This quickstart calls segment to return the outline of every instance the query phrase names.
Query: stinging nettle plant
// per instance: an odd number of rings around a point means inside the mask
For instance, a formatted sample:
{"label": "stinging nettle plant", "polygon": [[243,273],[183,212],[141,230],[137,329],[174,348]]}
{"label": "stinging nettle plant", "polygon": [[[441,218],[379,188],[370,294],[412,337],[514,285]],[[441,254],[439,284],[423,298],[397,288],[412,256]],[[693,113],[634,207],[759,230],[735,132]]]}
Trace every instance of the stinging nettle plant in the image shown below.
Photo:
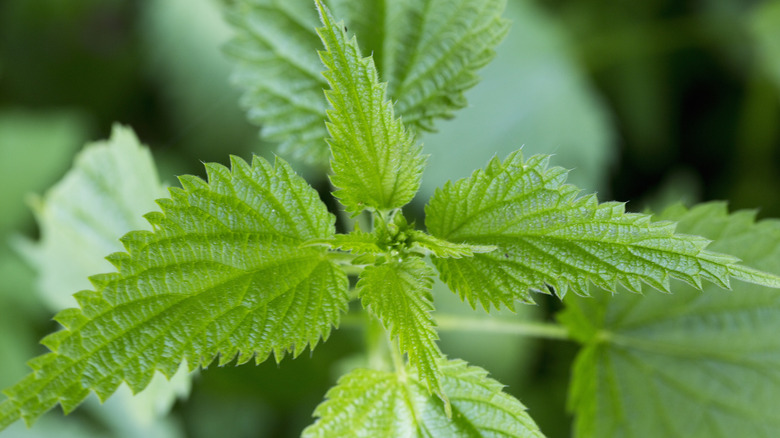
{"label": "stinging nettle plant", "polygon": [[[574,367],[571,400],[577,436],[721,436],[739,430],[750,436],[768,436],[779,423],[773,406],[778,346],[764,322],[777,317],[779,277],[741,264],[735,254],[765,270],[779,271],[780,225],[772,221],[756,222],[750,213],[727,214],[722,203],[668,210],[658,222],[646,214],[626,213],[622,203],[602,202],[565,183],[567,170],[549,165],[550,156],[525,157],[519,150],[437,190],[425,207],[425,230],[407,221],[401,210],[418,192],[426,161],[417,135],[465,104],[461,93],[476,83],[475,71],[486,64],[509,26],[501,17],[503,0],[432,0],[417,2],[328,2],[348,19],[345,26],[323,3],[246,0],[232,6],[229,17],[240,33],[227,50],[238,61],[237,83],[246,91],[244,103],[269,140],[280,141],[283,152],[318,164],[330,159],[331,180],[348,233],[336,233],[336,219],[317,194],[281,157],[271,163],[257,156],[249,163],[232,156],[230,168],[207,163],[207,181],[187,175],[147,218],[153,230],[130,232],[120,239],[126,250],[107,257],[117,272],[90,277],[94,289],[74,294],[79,306],[56,315],[63,329],[43,339],[50,352],[29,362],[34,372],[3,393],[8,397],[0,405],[0,431],[21,418],[29,424],[58,404],[69,413],[93,391],[104,401],[124,382],[135,392],[143,390],[157,371],[171,378],[183,363],[190,368],[295,356],[326,341],[353,299],[359,299],[374,328],[384,329],[378,369],[355,369],[341,378],[314,413],[316,419],[303,436],[543,436],[525,408],[483,369],[443,355],[439,349],[431,288],[437,276],[474,309],[513,308],[516,302],[534,303],[532,292],[558,295],[567,304],[559,319],[571,337],[585,346]],[[719,390],[685,388],[686,382],[706,380],[713,374],[748,379],[761,403],[753,409],[750,400],[719,401],[723,417],[669,415],[652,397],[666,397],[670,408],[721,399]],[[712,319],[723,313],[732,323],[720,335],[727,347],[702,334],[686,313],[688,308]],[[646,286],[669,293],[673,277],[689,308],[640,295]],[[748,283],[735,306],[709,287],[729,288],[732,278]],[[638,383],[644,371],[669,382],[688,400],[661,384],[648,388]],[[661,357],[677,358],[675,376],[664,376]],[[686,323],[692,327],[690,344],[676,336]],[[750,342],[734,345],[750,328],[755,330]],[[711,251],[708,238],[716,239],[723,252]],[[117,127],[114,137],[127,139],[128,132]]]}

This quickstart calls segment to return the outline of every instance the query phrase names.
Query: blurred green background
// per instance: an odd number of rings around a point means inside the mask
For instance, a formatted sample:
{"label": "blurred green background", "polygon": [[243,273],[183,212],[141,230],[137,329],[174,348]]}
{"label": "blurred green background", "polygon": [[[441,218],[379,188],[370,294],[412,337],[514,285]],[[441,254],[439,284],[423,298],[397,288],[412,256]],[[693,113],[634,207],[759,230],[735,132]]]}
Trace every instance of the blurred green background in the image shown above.
{"label": "blurred green background", "polygon": [[[500,157],[522,146],[528,153],[554,153],[553,163],[572,169],[571,181],[605,199],[628,201],[629,210],[658,209],[670,203],[728,199],[732,208],[760,208],[762,217],[780,215],[780,1],[710,0],[647,0],[639,3],[610,0],[509,0],[506,16],[514,23],[494,62],[482,71],[483,82],[467,94],[470,105],[453,120],[439,123],[440,132],[422,137],[431,163],[412,215],[419,215],[425,199],[446,180],[463,177],[497,153]],[[173,184],[176,173],[202,174],[202,161],[227,162],[228,154],[270,156],[274,145],[263,144],[237,104],[239,94],[229,83],[231,66],[219,50],[232,33],[222,19],[218,0],[5,0],[0,5],[0,279],[0,386],[7,387],[25,372],[24,362],[43,350],[35,341],[56,327],[35,288],[36,267],[25,264],[15,249],[20,238],[36,238],[38,232],[27,200],[30,193],[42,193],[63,175],[84,143],[108,137],[113,121],[131,126],[152,150],[163,180]],[[196,376],[191,395],[174,406],[170,425],[160,436],[205,437],[296,436],[311,420],[311,413],[341,372],[356,363],[363,344],[360,330],[344,326],[323,346],[296,359],[253,366],[210,368]],[[484,367],[525,403],[548,437],[569,436],[569,419],[564,413],[570,361],[577,349],[573,344],[484,335],[443,332],[442,347],[447,353]],[[62,421],[57,412],[28,432],[20,424],[6,432],[10,436],[127,436],[128,432],[90,409]],[[435,294],[440,313],[472,312],[447,291],[437,287]],[[547,320],[561,305],[548,299],[537,309],[521,308],[518,317]],[[324,176],[299,166],[314,185],[324,190]]]}

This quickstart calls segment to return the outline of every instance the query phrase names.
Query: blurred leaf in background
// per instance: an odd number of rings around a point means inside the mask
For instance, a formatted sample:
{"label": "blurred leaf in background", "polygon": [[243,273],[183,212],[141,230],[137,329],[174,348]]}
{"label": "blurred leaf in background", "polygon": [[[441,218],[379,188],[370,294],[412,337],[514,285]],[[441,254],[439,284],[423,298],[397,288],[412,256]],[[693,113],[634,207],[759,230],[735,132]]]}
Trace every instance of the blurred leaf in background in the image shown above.
{"label": "blurred leaf in background", "polygon": [[775,83],[776,91],[780,94],[780,1],[769,1],[757,5],[752,11],[750,17],[753,36],[756,40],[756,46],[758,50],[758,57],[762,67]]}
{"label": "blurred leaf in background", "polygon": [[749,45],[751,57],[744,67],[746,81],[736,139],[737,150],[732,173],[727,181],[728,187],[727,196],[737,208],[751,208],[762,205],[762,214],[775,216],[780,215],[780,190],[767,190],[767,188],[780,187],[780,2],[776,0],[757,4],[743,15],[744,27],[750,36]]}
{"label": "blurred leaf in background", "polygon": [[595,92],[581,68],[573,57],[572,42],[557,22],[532,2],[510,1],[504,16],[512,22],[507,38],[498,46],[496,58],[480,74],[482,81],[465,95],[470,105],[457,113],[454,120],[439,122],[438,131],[423,136],[424,150],[430,155],[418,199],[425,200],[446,181],[468,176],[476,168],[485,165],[494,154],[503,157],[523,146],[525,156],[541,153],[555,154],[553,163],[573,170],[570,179],[572,183],[589,190],[605,190],[610,166],[614,160],[614,135],[609,112]]}
{"label": "blurred leaf in background", "polygon": [[[686,285],[676,287],[673,294],[661,294],[646,289],[643,296],[622,291],[614,296],[605,292],[586,298],[570,295],[565,299],[569,305],[560,315],[561,320],[584,345],[573,367],[570,407],[576,415],[575,437],[691,437],[736,436],[765,437],[774,436],[780,426],[776,408],[780,402],[780,342],[776,334],[780,328],[780,295],[777,290],[735,281],[730,292],[708,285],[701,291]],[[755,212],[745,211],[728,214],[725,203],[707,203],[689,210],[680,206],[668,209],[659,219],[680,221],[679,232],[702,235],[715,240],[710,248],[739,256],[748,265],[771,272],[780,271],[780,220],[755,221]]]}
{"label": "blurred leaf in background", "polygon": [[87,125],[83,118],[74,112],[38,112],[0,109],[0,212],[0,269],[3,273],[3,282],[0,286],[0,308],[18,310],[14,312],[3,312],[9,316],[0,319],[0,352],[5,359],[0,366],[11,369],[0,368],[0,383],[9,384],[20,376],[19,372],[24,370],[23,365],[35,348],[37,336],[29,320],[43,317],[38,298],[32,291],[33,273],[24,266],[10,248],[9,239],[19,230],[29,230],[32,217],[27,200],[29,195],[44,188],[50,184],[66,170],[72,156],[86,136]]}
{"label": "blurred leaf in background", "polygon": [[[34,327],[29,320],[46,316],[39,306],[35,296],[31,293],[34,277],[32,270],[23,263],[17,255],[13,253],[4,243],[0,248],[0,275],[4,282],[0,287],[0,309],[3,309],[0,318],[0,355],[3,359],[0,363],[0,387],[7,388],[28,372],[25,362],[39,351],[37,345],[39,340]],[[4,309],[14,309],[10,312]]]}
{"label": "blurred leaf in background", "polygon": [[[0,307],[3,311],[0,320],[0,386],[6,388],[28,372],[25,362],[39,352],[39,324],[50,316],[43,307],[40,299],[34,291],[34,273],[12,248],[11,242],[18,239],[19,230],[30,231],[32,216],[28,201],[30,195],[47,187],[67,169],[72,156],[87,136],[88,124],[83,116],[73,111],[37,111],[13,109],[1,109],[0,114],[0,212],[0,276],[3,280],[0,286]],[[26,428],[17,426],[8,433],[12,436],[25,436]]]}
{"label": "blurred leaf in background", "polygon": [[[151,228],[142,215],[157,208],[153,201],[167,194],[159,182],[156,170],[149,151],[141,146],[131,130],[115,125],[111,140],[88,145],[77,156],[73,168],[34,205],[41,236],[38,242],[21,242],[18,246],[38,273],[37,290],[49,311],[54,312],[77,305],[71,294],[92,287],[87,278],[97,273],[110,272],[115,269],[103,258],[108,254],[123,250],[118,238],[130,230]],[[163,438],[183,436],[175,425],[164,419],[176,398],[189,392],[189,378],[185,369],[176,374],[169,383],[163,376],[156,376],[148,388],[134,397],[126,386],[101,407],[93,396],[90,406],[99,422],[117,437],[138,437]]]}
{"label": "blurred leaf in background", "polygon": [[524,395],[520,389],[527,382],[532,364],[535,358],[538,340],[528,337],[522,337],[512,333],[503,334],[481,331],[478,327],[497,320],[530,322],[539,320],[543,313],[540,307],[519,303],[512,312],[506,309],[492,311],[488,315],[482,308],[472,309],[467,302],[462,302],[458,295],[449,290],[445,284],[438,280],[433,285],[434,302],[436,307],[435,315],[440,337],[439,346],[448,357],[462,359],[470,364],[483,367],[489,367],[491,376],[508,387],[507,391],[522,400]]}
{"label": "blurred leaf in background", "polygon": [[55,311],[78,305],[72,294],[92,287],[87,277],[99,273],[111,272],[116,269],[104,258],[111,253],[124,250],[118,238],[131,230],[152,229],[142,214],[158,210],[155,199],[166,197],[167,192],[160,183],[154,163],[148,149],[142,147],[132,131],[127,128],[115,125],[111,140],[88,144],[76,157],[72,167],[64,177],[33,203],[41,238],[36,242],[28,242],[24,247],[27,257],[39,273],[38,287],[50,309]]}
{"label": "blurred leaf in background", "polygon": [[771,25],[777,0],[746,2],[735,0],[676,1],[668,0],[650,0],[638,3],[623,3],[606,0],[573,1],[557,0],[544,3],[577,38],[575,50],[615,115],[614,120],[619,139],[621,165],[615,168],[611,184],[616,199],[637,201],[658,185],[693,184],[678,192],[707,199],[731,199],[735,208],[762,206],[764,214],[777,215],[780,211],[774,190],[762,193],[761,187],[777,187],[780,170],[780,137],[773,133],[780,122],[776,81],[768,81],[765,67],[758,68],[777,29]]}
{"label": "blurred leaf in background", "polygon": [[71,158],[86,138],[88,126],[83,116],[76,112],[68,111],[56,111],[40,112],[16,109],[0,110],[0,198],[3,212],[0,216],[0,235],[5,235],[14,228],[27,226],[32,217],[25,197],[37,191],[41,191],[56,180],[69,166]]}

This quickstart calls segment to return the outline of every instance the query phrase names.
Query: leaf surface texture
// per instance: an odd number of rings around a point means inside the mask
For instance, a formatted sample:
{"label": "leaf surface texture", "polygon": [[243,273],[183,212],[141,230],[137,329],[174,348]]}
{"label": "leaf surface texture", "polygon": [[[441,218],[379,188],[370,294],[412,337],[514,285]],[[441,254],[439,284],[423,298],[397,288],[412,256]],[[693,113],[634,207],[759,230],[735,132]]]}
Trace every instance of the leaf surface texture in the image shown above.
{"label": "leaf surface texture", "polygon": [[729,288],[729,277],[776,286],[780,284],[778,277],[737,265],[738,258],[706,250],[709,240],[701,237],[677,233],[673,221],[652,222],[649,215],[624,212],[624,204],[614,202],[598,203],[596,195],[579,196],[579,188],[564,183],[568,172],[561,167],[548,167],[549,156],[537,155],[525,160],[518,150],[502,162],[495,157],[485,169],[477,170],[471,177],[448,183],[433,196],[426,208],[426,224],[431,235],[456,243],[496,246],[496,250],[464,258],[433,258],[443,280],[474,306],[480,302],[487,310],[491,305],[512,307],[514,300],[531,301],[529,290],[552,291],[563,297],[569,289],[580,295],[588,295],[589,283],[613,292],[618,284],[638,293],[644,283],[665,292],[670,290],[670,278],[678,278],[701,289],[703,279],[725,288]]}
{"label": "leaf surface texture", "polygon": [[217,358],[220,365],[236,360],[240,364],[255,358],[258,363],[274,353],[279,361],[288,351],[295,355],[329,335],[332,325],[337,325],[347,302],[347,278],[343,271],[326,257],[326,249],[300,246],[309,239],[326,239],[334,234],[334,220],[315,192],[280,159],[273,165],[258,157],[250,165],[234,156],[231,169],[215,164],[207,164],[208,182],[192,176],[181,177],[182,189],[171,189],[171,198],[157,201],[162,211],[146,215],[154,231],[134,231],[121,238],[127,252],[111,254],[108,259],[119,272],[90,277],[96,290],[76,293],[80,308],[65,309],[55,317],[65,328],[43,339],[50,352],[29,362],[35,372],[5,392],[8,399],[0,403],[0,428],[22,417],[29,423],[59,402],[67,413],[76,407],[91,390],[104,400],[124,381],[134,392],[145,388],[157,369],[170,378],[184,359],[191,368],[208,365]]}
{"label": "leaf surface texture", "polygon": [[355,38],[347,39],[343,24],[337,23],[329,10],[318,3],[324,27],[317,29],[327,50],[319,53],[328,70],[324,75],[331,87],[325,94],[332,107],[328,112],[329,142],[333,156],[331,163],[333,174],[330,179],[337,188],[334,193],[350,212],[357,213],[368,207],[378,210],[389,210],[403,206],[413,198],[419,188],[425,160],[421,153],[421,146],[415,142],[413,136],[394,115],[392,103],[386,99],[385,85],[379,83],[377,73],[371,58],[362,58]]}
{"label": "leaf surface texture", "polygon": [[[97,272],[105,272],[113,268],[104,255],[123,250],[119,237],[132,230],[152,229],[142,215],[156,208],[155,199],[163,197],[167,192],[159,181],[156,167],[149,150],[143,146],[130,128],[114,125],[110,140],[88,144],[78,155],[73,166],[63,178],[35,203],[36,218],[41,231],[41,239],[24,247],[27,256],[37,269],[39,290],[52,312],[78,305],[72,293],[90,287],[88,276]],[[191,387],[186,364],[182,364],[179,372],[168,381],[161,375],[156,375],[149,386],[141,393],[134,395],[126,388],[120,388],[111,401],[95,413],[111,417],[105,412],[118,411],[134,425],[136,435],[152,433],[159,423],[147,420],[166,415],[178,397],[186,397]]]}
{"label": "leaf surface texture", "polygon": [[440,382],[440,373],[438,362],[441,353],[436,345],[437,335],[432,315],[433,307],[431,291],[434,272],[420,257],[410,257],[399,261],[392,261],[379,265],[366,267],[360,277],[357,288],[364,307],[377,316],[388,330],[392,338],[397,338],[402,351],[408,353],[410,364],[416,367],[422,380],[430,391],[443,394]]}
{"label": "leaf surface texture", "polygon": [[[343,18],[348,30],[355,33],[366,54],[372,55],[381,81],[387,83],[387,97],[396,104],[396,112],[413,132],[433,129],[436,118],[451,118],[455,110],[467,105],[462,93],[479,82],[475,72],[494,58],[494,48],[507,32],[508,22],[500,17],[506,0],[444,0],[354,1],[338,0],[326,2],[337,17]],[[236,65],[234,83],[245,92],[242,99],[250,120],[262,126],[263,138],[281,143],[281,151],[311,163],[325,165],[330,153],[323,140],[327,135],[324,124],[328,105],[321,91],[327,86],[315,51],[322,47],[313,29],[317,26],[317,16],[311,0],[241,0],[232,7],[228,17],[238,34],[226,49]]]}
{"label": "leaf surface texture", "polygon": [[469,366],[462,360],[446,361],[442,360],[440,365],[443,375],[443,386],[452,403],[452,418],[447,418],[443,402],[437,397],[430,394],[425,386],[414,373],[406,375],[374,370],[358,369],[341,378],[337,386],[328,392],[326,401],[316,408],[315,415],[319,419],[302,433],[305,438],[356,437],[496,437],[539,438],[543,436],[520,402],[502,391],[502,385],[487,376],[487,372],[479,367]]}
{"label": "leaf surface texture", "polygon": [[[777,411],[780,399],[780,292],[753,284],[739,283],[729,292],[709,285],[700,291],[688,286],[678,287],[672,295],[654,293],[609,295],[602,292],[591,298],[566,297],[567,308],[558,317],[584,345],[575,362],[570,397],[570,407],[576,415],[575,437],[644,437],[651,436],[720,438],[737,436],[774,437],[780,429],[780,418]],[[714,239],[713,248],[739,255],[745,262],[768,271],[780,272],[780,222],[776,220],[755,221],[755,212],[741,211],[729,215],[723,203],[709,203],[687,210],[681,207],[666,211],[663,218],[678,221],[681,230]]]}

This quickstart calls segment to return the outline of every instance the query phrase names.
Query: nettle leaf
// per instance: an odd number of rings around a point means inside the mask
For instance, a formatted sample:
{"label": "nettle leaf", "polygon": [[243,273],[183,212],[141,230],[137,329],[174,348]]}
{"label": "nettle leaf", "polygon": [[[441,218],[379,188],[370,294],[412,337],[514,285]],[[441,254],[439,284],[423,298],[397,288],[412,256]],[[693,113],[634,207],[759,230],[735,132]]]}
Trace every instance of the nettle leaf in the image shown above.
{"label": "nettle leaf", "polygon": [[317,29],[327,50],[320,53],[323,63],[329,69],[324,75],[331,87],[325,94],[333,109],[327,111],[329,120],[327,127],[331,137],[328,141],[333,155],[331,165],[334,173],[330,179],[337,188],[334,193],[350,212],[356,213],[368,208],[379,210],[389,210],[401,207],[411,201],[419,188],[425,161],[421,146],[415,143],[413,136],[394,115],[392,103],[385,96],[385,84],[380,84],[371,58],[362,58],[355,38],[347,39],[343,23],[336,23],[330,11],[317,1],[324,27]]}
{"label": "nettle leaf", "polygon": [[217,164],[207,164],[208,183],[194,176],[181,177],[182,189],[170,189],[171,198],[157,201],[162,211],[147,214],[154,231],[134,231],[121,238],[127,253],[114,253],[108,259],[119,272],[91,277],[95,290],[76,293],[80,308],[64,310],[55,317],[65,328],[45,338],[43,343],[52,351],[29,362],[34,372],[4,393],[9,397],[0,404],[0,425],[6,426],[20,417],[31,422],[58,403],[69,413],[92,391],[105,400],[124,380],[135,393],[145,387],[157,370],[170,378],[184,359],[192,369],[210,364],[218,357],[219,366],[232,362],[263,361],[273,352],[279,361],[288,351],[297,356],[309,345],[313,348],[321,338],[327,338],[333,325],[339,325],[340,313],[346,310],[348,281],[344,272],[327,257],[327,249],[301,246],[304,241],[334,235],[334,219],[313,189],[281,159],[273,165],[258,157],[250,165],[233,156],[231,170]]}
{"label": "nettle leaf", "polygon": [[[366,53],[371,53],[380,77],[387,84],[387,98],[395,103],[397,113],[412,131],[431,130],[435,118],[451,118],[455,110],[466,105],[463,93],[478,82],[476,71],[493,59],[495,47],[507,32],[508,22],[500,17],[506,0],[402,0],[390,2],[333,0],[328,2],[337,16],[343,18],[350,32],[355,32]],[[321,66],[315,52],[321,45],[314,32],[318,19],[310,0],[242,0],[232,7],[229,17],[238,34],[226,49],[237,65],[234,82],[245,92],[242,102],[247,109],[250,120],[262,126],[262,137],[281,143],[282,151],[314,163],[325,164],[329,156],[327,145],[322,141],[327,135],[324,125],[328,105],[322,93],[326,83],[319,73]]]}
{"label": "nettle leaf", "polygon": [[706,250],[709,240],[700,237],[676,233],[673,222],[652,222],[649,215],[625,213],[623,204],[612,202],[599,204],[595,195],[579,196],[579,188],[564,183],[568,172],[560,167],[548,167],[549,156],[537,155],[525,161],[518,150],[502,162],[495,157],[485,169],[455,183],[449,182],[433,196],[426,208],[426,224],[431,234],[452,242],[496,246],[497,250],[467,258],[432,258],[443,280],[473,306],[480,301],[487,311],[491,304],[498,308],[501,303],[511,308],[515,299],[532,303],[528,289],[553,290],[562,298],[569,289],[580,295],[587,295],[589,284],[614,292],[618,283],[635,292],[640,292],[643,283],[663,291],[669,291],[670,278],[678,278],[701,289],[703,279],[728,289],[729,277],[779,287],[780,278],[738,265],[735,257]]}
{"label": "nettle leaf", "polygon": [[502,384],[486,376],[487,372],[481,368],[468,365],[462,360],[449,361],[441,360],[439,366],[442,373],[442,386],[451,399],[452,417],[446,415],[444,403],[438,398],[431,395],[414,372],[407,375],[375,370],[357,369],[341,378],[337,386],[329,390],[326,401],[316,408],[314,415],[319,419],[305,430],[302,435],[307,438],[318,437],[459,437],[463,436],[539,438],[543,436],[520,402],[502,391]]}
{"label": "nettle leaf", "polygon": [[[35,212],[41,235],[39,242],[29,242],[22,247],[38,273],[38,289],[51,310],[57,311],[78,305],[72,292],[91,287],[87,276],[94,273],[110,271],[113,267],[103,256],[123,249],[119,237],[132,230],[150,229],[150,225],[141,215],[156,208],[154,200],[168,193],[159,181],[157,171],[150,151],[140,143],[132,129],[114,124],[110,140],[88,144],[77,156],[73,166],[63,178],[35,202]],[[190,390],[190,379],[185,364],[169,382],[161,375],[156,375],[144,391],[133,396],[127,388],[120,388],[109,404],[132,423],[138,425],[137,435],[143,432],[149,433],[154,423],[151,419],[165,415],[178,397],[186,396]],[[104,414],[113,408],[101,409],[100,414]]]}
{"label": "nettle leaf", "polygon": [[[575,414],[575,435],[581,437],[735,437],[775,437],[780,429],[780,336],[780,291],[752,284],[739,283],[729,292],[708,285],[703,292],[687,286],[677,288],[672,295],[596,294],[591,298],[566,297],[566,308],[558,317],[584,345],[574,364],[569,406]],[[780,273],[780,220],[755,221],[755,213],[744,211],[729,215],[723,203],[709,203],[687,210],[679,206],[662,214],[663,219],[677,220],[681,231],[700,234],[714,240],[713,249],[736,254],[752,266]]]}
{"label": "nettle leaf", "polygon": [[506,0],[425,0],[388,2],[335,0],[330,2],[347,23],[350,31],[354,31],[365,50],[371,53],[380,75],[388,84],[387,92],[394,102],[397,113],[401,115],[408,126],[417,129],[432,130],[435,118],[453,118],[454,110],[467,106],[463,93],[478,83],[477,71],[493,59],[494,49],[507,33],[510,24],[500,16],[506,5]]}
{"label": "nettle leaf", "polygon": [[114,124],[110,140],[89,144],[78,155],[71,170],[41,198],[34,203],[36,218],[41,230],[41,240],[24,248],[30,260],[36,265],[39,276],[39,289],[52,309],[59,310],[76,305],[72,292],[91,287],[87,277],[93,273],[109,271],[113,266],[105,260],[104,255],[123,249],[118,237],[132,230],[151,229],[141,215],[156,208],[154,200],[164,196],[167,192],[159,181],[157,170],[149,150],[142,145],[131,129]]}
{"label": "nettle leaf", "polygon": [[434,272],[420,257],[409,257],[399,260],[392,260],[380,265],[366,267],[361,274],[357,286],[358,293],[364,307],[379,318],[388,330],[392,338],[397,338],[402,351],[408,354],[410,364],[417,368],[421,378],[429,390],[438,394],[446,399],[441,387],[440,379],[441,375],[437,361],[442,355],[436,344],[438,337],[432,315],[433,307],[431,290]]}
{"label": "nettle leaf", "polygon": [[235,62],[236,66],[232,80],[244,93],[240,102],[246,108],[249,121],[262,126],[262,138],[279,143],[280,152],[309,163],[326,164],[331,153],[324,141],[327,134],[324,122],[328,105],[322,91],[328,85],[321,74],[322,64],[315,51],[322,45],[314,29],[320,24],[311,0],[254,0],[237,2],[229,10],[227,18],[236,30],[236,36],[226,47],[226,52]]}

